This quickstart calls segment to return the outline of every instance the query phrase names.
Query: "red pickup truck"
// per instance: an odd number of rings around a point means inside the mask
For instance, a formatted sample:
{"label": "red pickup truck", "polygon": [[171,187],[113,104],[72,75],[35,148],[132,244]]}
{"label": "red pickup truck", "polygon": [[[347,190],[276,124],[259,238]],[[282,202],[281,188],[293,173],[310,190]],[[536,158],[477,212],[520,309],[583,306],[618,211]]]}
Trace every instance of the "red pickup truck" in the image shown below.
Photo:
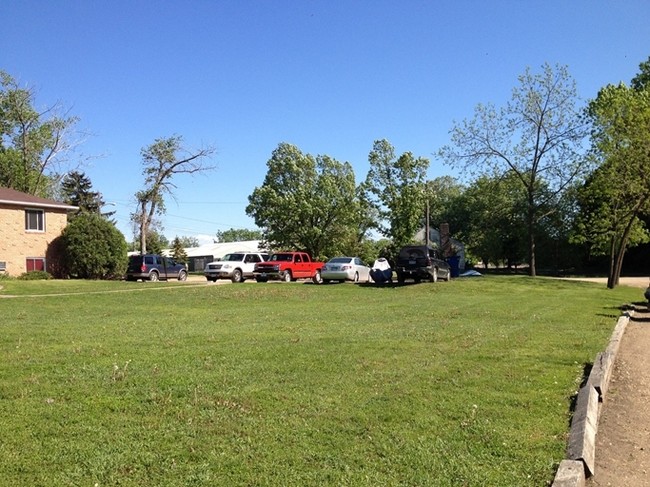
{"label": "red pickup truck", "polygon": [[279,279],[288,282],[303,278],[312,279],[314,283],[318,284],[322,283],[321,270],[325,263],[312,261],[308,253],[301,252],[279,252],[271,255],[269,259],[265,262],[256,263],[254,270],[254,276],[257,282],[266,282],[270,279]]}

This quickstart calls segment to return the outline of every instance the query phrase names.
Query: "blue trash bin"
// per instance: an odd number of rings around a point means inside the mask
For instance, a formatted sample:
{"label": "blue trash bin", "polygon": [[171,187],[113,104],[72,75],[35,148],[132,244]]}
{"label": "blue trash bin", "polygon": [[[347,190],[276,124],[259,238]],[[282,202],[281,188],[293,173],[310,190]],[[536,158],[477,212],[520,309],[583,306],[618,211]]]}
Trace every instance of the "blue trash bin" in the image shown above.
{"label": "blue trash bin", "polygon": [[456,255],[457,256],[453,256],[446,258],[447,262],[450,266],[451,276],[453,278],[459,277],[460,272],[459,271],[459,264],[460,258]]}

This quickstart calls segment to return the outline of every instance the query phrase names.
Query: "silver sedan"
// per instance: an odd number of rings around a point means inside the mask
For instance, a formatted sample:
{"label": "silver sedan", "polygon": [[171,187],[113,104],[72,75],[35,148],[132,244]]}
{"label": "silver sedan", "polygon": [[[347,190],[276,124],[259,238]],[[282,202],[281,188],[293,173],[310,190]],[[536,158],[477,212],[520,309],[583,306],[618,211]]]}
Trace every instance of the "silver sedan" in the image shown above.
{"label": "silver sedan", "polygon": [[341,281],[370,282],[370,268],[364,264],[362,260],[358,257],[335,257],[327,262],[321,270],[321,275],[323,283],[327,283],[333,280]]}

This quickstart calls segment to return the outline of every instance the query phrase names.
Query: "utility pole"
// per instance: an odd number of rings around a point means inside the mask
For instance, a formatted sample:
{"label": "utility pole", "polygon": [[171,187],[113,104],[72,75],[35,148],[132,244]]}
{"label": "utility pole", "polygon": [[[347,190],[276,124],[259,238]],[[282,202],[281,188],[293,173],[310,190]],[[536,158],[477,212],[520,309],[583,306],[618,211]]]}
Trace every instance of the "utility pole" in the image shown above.
{"label": "utility pole", "polygon": [[425,236],[424,241],[425,245],[429,246],[429,240],[430,232],[429,223],[430,217],[429,200],[427,196],[426,202],[426,206],[425,227]]}

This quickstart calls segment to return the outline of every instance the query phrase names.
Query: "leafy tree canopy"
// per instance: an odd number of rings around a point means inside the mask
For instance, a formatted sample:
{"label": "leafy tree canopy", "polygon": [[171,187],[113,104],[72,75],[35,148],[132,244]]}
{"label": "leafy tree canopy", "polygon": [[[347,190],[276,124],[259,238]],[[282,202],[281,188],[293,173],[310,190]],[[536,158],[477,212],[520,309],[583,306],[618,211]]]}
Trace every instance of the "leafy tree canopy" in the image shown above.
{"label": "leafy tree canopy", "polygon": [[[164,249],[170,248],[170,243],[166,236],[163,234],[160,226],[156,225],[155,228],[151,228],[148,232],[146,238],[146,243],[147,253],[157,254],[161,254]],[[135,252],[139,252],[141,247],[141,243],[139,240],[133,241],[128,244],[128,251]]]}
{"label": "leafy tree canopy", "polygon": [[501,177],[482,176],[469,185],[457,202],[460,211],[457,235],[467,246],[470,253],[480,258],[485,265],[502,263],[515,264],[522,261],[525,254],[525,222],[526,192],[513,175]]}
{"label": "leafy tree canopy", "polygon": [[639,73],[632,79],[631,83],[631,87],[637,91],[642,91],[642,90],[650,88],[650,57],[644,62],[640,63],[639,68]]}
{"label": "leafy tree canopy", "polygon": [[608,287],[612,288],[618,284],[626,248],[649,240],[649,235],[642,218],[650,212],[650,117],[650,86],[641,81],[648,72],[648,63],[643,63],[641,67],[642,73],[635,78],[635,86],[629,87],[624,84],[606,86],[589,105],[589,115],[594,127],[592,134],[592,156],[601,163],[588,179],[585,185],[579,192],[579,202],[581,211],[576,223],[575,241],[587,243],[593,253],[608,253],[610,257]]}
{"label": "leafy tree canopy", "polygon": [[295,146],[282,142],[274,151],[267,164],[268,169],[263,184],[255,189],[250,196],[246,212],[263,231],[264,238],[272,248],[295,249],[307,251],[315,258],[331,255],[336,252],[340,244],[356,231],[358,211],[354,173],[350,164],[337,161],[327,156],[313,156],[303,153]]}
{"label": "leafy tree canopy", "polygon": [[412,242],[415,235],[422,226],[422,222],[425,215],[425,178],[429,163],[428,159],[422,158],[415,158],[411,152],[407,152],[397,157],[393,146],[386,139],[376,140],[368,156],[370,168],[363,186],[366,201],[375,212],[377,216],[375,223],[377,230],[392,241],[396,249]]}
{"label": "leafy tree canopy", "polygon": [[180,244],[183,248],[189,248],[198,247],[199,245],[199,241],[197,237],[191,236],[176,236],[174,240],[178,239],[178,240]]}
{"label": "leafy tree canopy", "polygon": [[242,241],[263,240],[263,232],[260,230],[242,229],[230,228],[230,229],[216,232],[216,238],[218,242],[235,242]]}
{"label": "leafy tree canopy", "polygon": [[457,204],[465,189],[464,185],[456,179],[450,176],[443,176],[427,181],[425,185],[425,196],[429,211],[429,223],[431,228],[439,228],[441,223],[449,223],[452,233],[456,234],[463,224],[462,219],[458,214]]}
{"label": "leafy tree canopy", "polygon": [[535,229],[540,218],[545,214],[545,210],[577,179],[589,170],[588,160],[582,155],[582,143],[587,134],[587,127],[583,120],[582,110],[579,106],[575,84],[566,67],[545,64],[537,75],[528,69],[519,78],[519,85],[513,89],[511,100],[503,107],[499,109],[491,105],[477,105],[474,118],[454,125],[451,131],[452,144],[444,147],[438,153],[447,164],[472,176],[486,175],[491,176],[512,173],[527,193],[526,224],[528,243],[528,257],[531,275],[536,275]]}
{"label": "leafy tree canopy", "polygon": [[57,104],[39,111],[35,106],[35,94],[32,89],[21,87],[14,78],[4,71],[0,71],[0,185],[30,194],[48,197],[53,197],[62,167],[76,146],[81,142],[73,131],[78,119],[74,117],[66,117],[57,115],[63,109]]}
{"label": "leafy tree canopy", "polygon": [[163,250],[170,247],[170,243],[168,239],[160,232],[156,230],[152,230],[147,233],[146,240],[147,252],[155,254],[161,254]]}

